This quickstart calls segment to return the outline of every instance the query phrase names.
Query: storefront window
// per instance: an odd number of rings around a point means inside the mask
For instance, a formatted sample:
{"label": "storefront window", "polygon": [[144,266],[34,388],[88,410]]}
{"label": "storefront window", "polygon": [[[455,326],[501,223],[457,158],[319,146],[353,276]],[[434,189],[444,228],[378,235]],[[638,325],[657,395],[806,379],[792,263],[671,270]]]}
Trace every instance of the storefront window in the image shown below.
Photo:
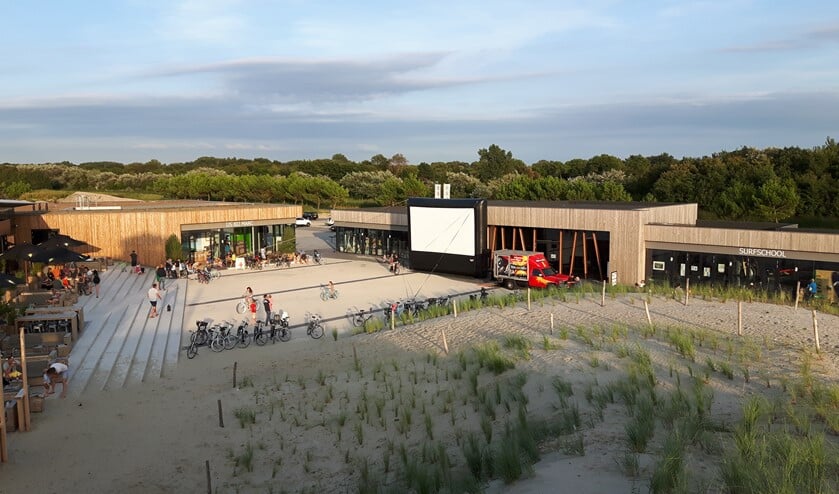
{"label": "storefront window", "polygon": [[408,251],[408,232],[403,232],[357,228],[337,227],[336,232],[336,247],[339,252],[380,257],[396,254],[405,266],[409,266]]}

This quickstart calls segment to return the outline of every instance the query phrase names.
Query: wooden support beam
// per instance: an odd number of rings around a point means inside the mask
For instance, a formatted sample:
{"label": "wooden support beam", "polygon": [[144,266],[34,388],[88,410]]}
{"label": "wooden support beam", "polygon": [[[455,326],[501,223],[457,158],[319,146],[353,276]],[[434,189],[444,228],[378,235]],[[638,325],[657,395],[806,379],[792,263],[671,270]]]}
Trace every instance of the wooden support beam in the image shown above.
{"label": "wooden support beam", "polygon": [[603,275],[601,261],[599,254],[599,248],[597,243],[596,234],[595,232],[592,232],[592,236],[594,249],[595,253],[596,261],[598,268],[600,279],[605,279]]}
{"label": "wooden support beam", "polygon": [[588,278],[588,274],[587,269],[588,269],[587,248],[586,244],[587,242],[586,235],[585,231],[582,232],[582,241],[583,263],[583,268],[584,278]]}
{"label": "wooden support beam", "polygon": [[577,238],[577,231],[573,231],[572,243],[571,254],[569,264],[569,270],[568,275],[573,277],[573,271],[574,267],[576,250]]}
{"label": "wooden support beam", "polygon": [[501,232],[501,249],[506,249],[505,244],[506,244],[505,240],[505,232],[504,227],[502,227],[500,228]]}
{"label": "wooden support beam", "polygon": [[511,250],[516,250],[517,241],[517,237],[516,235],[518,228],[514,227],[512,229],[512,245]]}
{"label": "wooden support beam", "polygon": [[18,422],[22,431],[30,431],[31,428],[30,405],[29,401],[30,397],[28,381],[28,376],[26,358],[24,330],[21,326],[19,330],[20,352],[20,359],[22,376],[23,406],[23,417],[18,417]]}
{"label": "wooden support beam", "polygon": [[561,274],[564,271],[563,266],[563,232],[564,232],[561,228],[559,231],[559,235],[558,258],[558,270]]}
{"label": "wooden support beam", "polygon": [[533,251],[537,251],[537,239],[536,228],[532,228],[532,249]]}
{"label": "wooden support beam", "polygon": [[519,230],[519,235],[522,246],[522,250],[527,250],[527,247],[524,239],[523,228],[520,227],[518,230]]}

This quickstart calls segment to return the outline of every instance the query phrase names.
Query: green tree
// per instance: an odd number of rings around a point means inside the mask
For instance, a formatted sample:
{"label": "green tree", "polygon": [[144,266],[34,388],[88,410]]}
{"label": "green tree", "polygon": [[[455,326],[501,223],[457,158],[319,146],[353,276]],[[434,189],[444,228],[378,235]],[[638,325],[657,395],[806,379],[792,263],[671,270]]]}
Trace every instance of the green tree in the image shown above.
{"label": "green tree", "polygon": [[524,163],[520,160],[513,158],[512,153],[503,149],[497,145],[492,144],[489,148],[478,150],[479,159],[475,166],[477,177],[482,181],[488,181],[512,173],[525,171],[526,167]]}
{"label": "green tree", "polygon": [[794,215],[799,201],[799,197],[795,185],[791,180],[783,181],[776,179],[771,179],[760,186],[754,198],[755,207],[761,218],[769,221],[778,222],[782,219],[788,218]]}
{"label": "green tree", "polygon": [[3,190],[4,194],[7,198],[14,199],[20,198],[24,194],[31,191],[31,188],[29,184],[24,182],[19,181],[15,181],[6,185]]}
{"label": "green tree", "polygon": [[181,243],[179,239],[175,234],[171,234],[167,239],[165,245],[165,249],[166,255],[168,259],[178,259],[182,257],[182,247]]}

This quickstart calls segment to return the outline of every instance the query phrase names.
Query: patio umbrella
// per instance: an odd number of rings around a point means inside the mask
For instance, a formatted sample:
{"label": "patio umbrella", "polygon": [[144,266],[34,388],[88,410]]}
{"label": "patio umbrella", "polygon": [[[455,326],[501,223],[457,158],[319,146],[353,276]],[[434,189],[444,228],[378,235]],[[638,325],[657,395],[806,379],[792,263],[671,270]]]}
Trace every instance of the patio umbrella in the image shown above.
{"label": "patio umbrella", "polygon": [[31,261],[35,262],[54,263],[65,263],[90,260],[88,256],[74,252],[64,247],[54,247],[42,250],[36,253],[31,256]]}
{"label": "patio umbrella", "polygon": [[4,260],[31,261],[34,254],[42,251],[43,249],[38,246],[23,242],[18,244],[17,244],[0,254],[0,260]]}
{"label": "patio umbrella", "polygon": [[38,247],[29,243],[22,242],[22,243],[17,244],[0,254],[0,260],[13,260],[23,264],[24,270],[27,275],[29,271],[29,264],[32,260],[32,256],[43,250]]}
{"label": "patio umbrella", "polygon": [[77,247],[90,246],[86,242],[75,239],[67,235],[58,234],[36,245],[39,247],[45,249],[55,247],[73,248]]}
{"label": "patio umbrella", "polygon": [[25,283],[25,281],[21,279],[15,277],[4,273],[0,273],[0,289],[13,288],[17,285]]}

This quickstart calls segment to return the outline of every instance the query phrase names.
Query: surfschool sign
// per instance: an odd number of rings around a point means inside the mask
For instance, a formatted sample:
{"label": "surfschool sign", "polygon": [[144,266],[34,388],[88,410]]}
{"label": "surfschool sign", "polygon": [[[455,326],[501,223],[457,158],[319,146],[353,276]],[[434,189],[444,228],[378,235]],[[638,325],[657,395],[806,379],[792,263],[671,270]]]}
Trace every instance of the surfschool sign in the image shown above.
{"label": "surfschool sign", "polygon": [[755,248],[740,247],[738,250],[739,255],[746,256],[768,257],[775,258],[786,258],[787,256],[784,250],[771,249]]}

